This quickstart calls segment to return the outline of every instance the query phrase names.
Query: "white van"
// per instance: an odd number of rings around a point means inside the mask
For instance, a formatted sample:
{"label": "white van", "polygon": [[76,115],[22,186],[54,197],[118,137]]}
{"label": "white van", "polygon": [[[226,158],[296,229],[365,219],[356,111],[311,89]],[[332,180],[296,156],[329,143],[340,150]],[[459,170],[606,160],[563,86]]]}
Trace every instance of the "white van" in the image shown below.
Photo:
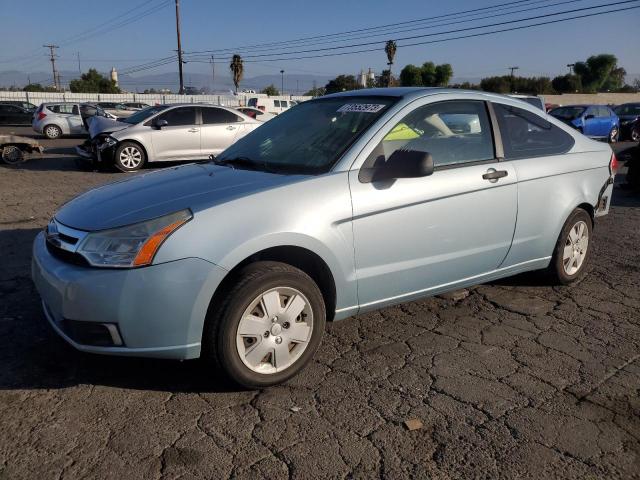
{"label": "white van", "polygon": [[268,113],[276,115],[283,112],[292,107],[296,103],[290,100],[280,99],[269,97],[253,97],[248,100],[247,106],[257,108]]}

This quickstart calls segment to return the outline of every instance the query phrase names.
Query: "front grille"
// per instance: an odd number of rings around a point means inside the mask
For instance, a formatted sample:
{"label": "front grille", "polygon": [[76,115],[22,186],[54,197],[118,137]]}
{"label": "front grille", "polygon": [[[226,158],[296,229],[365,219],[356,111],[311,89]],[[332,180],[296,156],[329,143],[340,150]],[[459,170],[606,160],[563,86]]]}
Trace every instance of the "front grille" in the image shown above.
{"label": "front grille", "polygon": [[55,257],[62,261],[76,265],[89,267],[90,266],[86,259],[81,255],[77,253],[71,252],[63,249],[55,245],[47,240],[46,243],[47,250]]}

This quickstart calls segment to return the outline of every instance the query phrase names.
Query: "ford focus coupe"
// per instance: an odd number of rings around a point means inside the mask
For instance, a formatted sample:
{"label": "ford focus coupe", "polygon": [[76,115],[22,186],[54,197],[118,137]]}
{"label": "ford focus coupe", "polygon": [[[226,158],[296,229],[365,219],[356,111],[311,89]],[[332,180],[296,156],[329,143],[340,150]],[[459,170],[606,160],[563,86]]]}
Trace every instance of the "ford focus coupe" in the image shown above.
{"label": "ford focus coupe", "polygon": [[548,269],[559,283],[568,284],[583,276],[591,254],[594,220],[608,212],[617,162],[608,145],[588,139],[574,129],[521,100],[493,94],[442,89],[390,88],[346,92],[305,102],[267,122],[211,160],[139,175],[86,192],[64,205],[34,241],[32,275],[42,300],[44,313],[55,331],[77,349],[95,353],[183,359],[202,357],[244,387],[264,387],[288,380],[310,362],[321,341],[326,322],[531,270]]}

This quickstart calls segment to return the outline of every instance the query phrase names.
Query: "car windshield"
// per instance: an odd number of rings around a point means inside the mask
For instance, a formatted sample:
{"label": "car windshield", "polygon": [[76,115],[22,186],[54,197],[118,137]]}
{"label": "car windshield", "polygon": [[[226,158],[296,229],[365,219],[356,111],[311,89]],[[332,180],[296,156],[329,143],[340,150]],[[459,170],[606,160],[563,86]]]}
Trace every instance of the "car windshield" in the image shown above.
{"label": "car windshield", "polygon": [[587,107],[573,106],[570,107],[560,107],[552,110],[548,113],[558,119],[567,120],[571,120],[581,117]]}
{"label": "car windshield", "polygon": [[640,104],[625,104],[617,107],[614,110],[617,115],[621,115],[630,116],[640,115]]}
{"label": "car windshield", "polygon": [[120,123],[121,122],[132,124],[136,124],[144,121],[151,116],[162,111],[169,107],[166,105],[156,106],[148,107],[135,113],[128,117],[123,119],[119,119]]}
{"label": "car windshield", "polygon": [[329,171],[341,156],[354,141],[398,99],[391,97],[335,97],[306,102],[275,117],[227,149],[216,159],[216,163],[230,163],[237,162],[250,168],[272,171],[317,174]]}

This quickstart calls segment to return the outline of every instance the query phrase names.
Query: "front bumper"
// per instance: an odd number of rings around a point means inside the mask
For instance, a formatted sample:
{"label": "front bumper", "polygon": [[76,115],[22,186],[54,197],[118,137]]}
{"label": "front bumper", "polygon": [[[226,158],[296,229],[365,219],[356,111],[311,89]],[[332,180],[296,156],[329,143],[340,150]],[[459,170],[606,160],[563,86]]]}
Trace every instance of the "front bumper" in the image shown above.
{"label": "front bumper", "polygon": [[[56,332],[65,340],[79,350],[93,353],[132,356],[179,359],[199,358],[203,327],[208,307],[213,294],[225,275],[227,271],[200,258],[189,258],[137,269],[102,269],[68,263],[53,256],[47,249],[42,231],[36,238],[33,245],[32,278],[42,299],[45,315]],[[111,332],[116,331],[121,340],[121,346],[104,346],[83,344],[64,326],[73,323],[94,322],[98,325],[107,325]]]}

